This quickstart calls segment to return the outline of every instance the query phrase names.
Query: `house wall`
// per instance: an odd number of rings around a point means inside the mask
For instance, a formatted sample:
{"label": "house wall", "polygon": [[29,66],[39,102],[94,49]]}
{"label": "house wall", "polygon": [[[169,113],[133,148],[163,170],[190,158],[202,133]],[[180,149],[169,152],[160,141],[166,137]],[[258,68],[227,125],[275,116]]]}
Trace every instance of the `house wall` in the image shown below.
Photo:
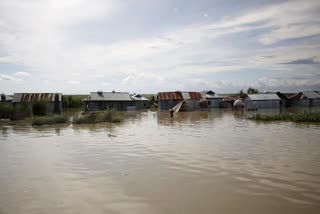
{"label": "house wall", "polygon": [[310,100],[310,107],[319,107],[320,105],[320,99],[314,99]]}
{"label": "house wall", "polygon": [[206,98],[208,102],[208,107],[211,108],[219,108],[221,103],[223,99],[221,98],[222,99],[216,98]]}
{"label": "house wall", "polygon": [[192,99],[188,100],[190,99],[186,100],[186,105],[187,103],[188,108],[192,109],[196,109],[199,108],[199,102],[201,101],[197,100],[190,100]]}
{"label": "house wall", "polygon": [[[54,102],[48,102],[46,108],[46,114],[52,114],[54,110]],[[23,106],[23,103],[19,102],[21,103],[13,103],[14,108],[19,108]],[[62,107],[62,103],[60,100],[59,104],[60,112],[62,113],[63,111]],[[29,108],[31,112],[32,110],[32,103],[27,103],[27,104]]]}
{"label": "house wall", "polygon": [[308,99],[300,99],[298,100],[292,100],[290,101],[291,105],[291,106],[296,107],[310,107],[310,100]]}
{"label": "house wall", "polygon": [[158,110],[170,110],[168,109],[172,108],[180,102],[183,100],[170,100],[160,101],[159,99],[158,104]]}
{"label": "house wall", "polygon": [[88,102],[84,102],[84,110],[95,111],[111,109],[122,111],[126,111],[128,106],[129,107],[135,106],[135,103],[132,101],[90,101]]}
{"label": "house wall", "polygon": [[244,107],[247,109],[251,109],[255,108],[259,109],[264,108],[279,108],[281,107],[280,102],[280,100],[252,100],[248,97],[243,100],[244,104]]}
{"label": "house wall", "polygon": [[137,101],[133,101],[135,106],[136,106],[136,109],[145,109],[150,108],[150,101],[146,100],[135,100]]}

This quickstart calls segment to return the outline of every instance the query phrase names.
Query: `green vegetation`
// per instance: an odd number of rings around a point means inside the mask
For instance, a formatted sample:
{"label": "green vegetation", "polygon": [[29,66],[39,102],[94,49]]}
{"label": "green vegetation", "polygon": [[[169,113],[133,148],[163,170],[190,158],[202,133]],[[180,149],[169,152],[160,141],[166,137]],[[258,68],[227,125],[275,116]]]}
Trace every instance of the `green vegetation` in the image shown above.
{"label": "green vegetation", "polygon": [[259,121],[281,121],[300,122],[320,122],[320,112],[315,112],[313,113],[285,113],[273,115],[265,115],[257,114],[253,116],[249,117],[249,119]]}
{"label": "green vegetation", "polygon": [[88,96],[86,95],[63,95],[62,100],[63,109],[64,108],[79,108],[83,106],[83,104],[82,100]]}
{"label": "green vegetation", "polygon": [[12,116],[14,112],[14,111],[13,107],[11,103],[7,103],[1,102],[0,105],[0,118],[3,119],[10,119]]}
{"label": "green vegetation", "polygon": [[119,114],[119,113],[112,110],[106,110],[108,111],[100,112],[91,112],[82,116],[77,117],[73,119],[73,123],[76,124],[87,124],[94,123],[109,122],[118,123],[122,121],[122,117]]}
{"label": "green vegetation", "polygon": [[247,89],[247,94],[254,94],[259,93],[258,89],[257,89],[250,87]]}
{"label": "green vegetation", "polygon": [[63,115],[50,115],[50,116],[32,117],[27,119],[29,120],[31,125],[45,125],[56,124],[67,123],[68,121],[68,117]]}
{"label": "green vegetation", "polygon": [[243,98],[242,99],[246,97],[248,95],[241,89],[238,95],[241,97],[239,98]]}
{"label": "green vegetation", "polygon": [[46,101],[36,101],[32,103],[32,109],[33,115],[36,115],[41,116],[46,115],[47,107],[48,102]]}

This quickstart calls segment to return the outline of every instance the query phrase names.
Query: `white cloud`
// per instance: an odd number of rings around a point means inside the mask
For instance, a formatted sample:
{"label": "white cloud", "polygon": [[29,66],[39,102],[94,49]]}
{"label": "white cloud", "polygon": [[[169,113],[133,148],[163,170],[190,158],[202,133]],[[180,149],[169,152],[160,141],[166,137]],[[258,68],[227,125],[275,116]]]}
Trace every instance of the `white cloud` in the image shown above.
{"label": "white cloud", "polygon": [[13,76],[2,74],[0,74],[0,80],[16,81],[20,81],[21,80],[13,77]]}
{"label": "white cloud", "polygon": [[71,80],[66,82],[69,84],[80,84],[80,82],[78,81],[73,81]]}
{"label": "white cloud", "polygon": [[[223,18],[219,21],[194,24],[178,28],[155,36],[138,39],[127,38],[117,42],[102,41],[98,43],[94,41],[74,44],[77,35],[71,32],[72,28],[81,25],[90,25],[91,21],[101,21],[116,20],[119,8],[114,2],[99,0],[88,1],[82,0],[60,1],[33,1],[1,0],[0,5],[0,49],[5,50],[6,56],[0,56],[0,62],[13,63],[30,68],[33,71],[25,88],[40,87],[39,83],[44,84],[49,89],[61,88],[63,90],[88,90],[82,92],[87,92],[101,87],[105,90],[133,90],[137,92],[152,92],[189,87],[211,86],[219,88],[238,87],[248,82],[230,84],[232,83],[224,81],[218,82],[204,79],[196,79],[196,75],[203,74],[254,69],[260,70],[265,69],[275,73],[282,71],[297,72],[292,66],[279,64],[301,58],[320,57],[320,47],[314,42],[308,42],[287,46],[268,47],[263,45],[273,44],[286,39],[303,37],[320,34],[319,23],[315,21],[319,16],[316,12],[319,8],[319,1],[290,1],[253,10],[239,16]],[[232,40],[221,41],[228,36],[251,31],[259,31],[256,36],[245,39],[243,43],[250,43],[247,47],[242,47]],[[28,72],[16,72],[13,77],[28,76]],[[261,43],[262,47],[253,47],[250,40]],[[84,86],[79,89],[72,86],[80,83]],[[179,8],[174,8],[173,12],[179,12]],[[273,56],[272,58],[262,57],[267,55]],[[269,82],[264,84],[273,84]]]}
{"label": "white cloud", "polygon": [[31,74],[27,72],[16,72],[12,75],[17,76],[31,76]]}

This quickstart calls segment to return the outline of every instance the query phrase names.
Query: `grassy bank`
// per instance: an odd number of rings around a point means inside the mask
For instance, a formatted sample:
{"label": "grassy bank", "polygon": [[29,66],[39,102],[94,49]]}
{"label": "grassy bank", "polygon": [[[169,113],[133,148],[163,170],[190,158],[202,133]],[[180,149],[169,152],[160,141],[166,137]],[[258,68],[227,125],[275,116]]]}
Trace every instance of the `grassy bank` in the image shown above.
{"label": "grassy bank", "polygon": [[99,112],[91,112],[87,114],[79,116],[73,119],[73,123],[76,124],[88,124],[105,122],[109,122],[118,123],[122,121],[123,120],[121,116],[120,117],[119,112],[116,112],[112,110],[107,110],[109,111]]}
{"label": "grassy bank", "polygon": [[263,115],[259,114],[249,117],[249,119],[259,121],[280,121],[299,122],[320,122],[320,112],[316,112],[312,113],[285,113],[273,115]]}

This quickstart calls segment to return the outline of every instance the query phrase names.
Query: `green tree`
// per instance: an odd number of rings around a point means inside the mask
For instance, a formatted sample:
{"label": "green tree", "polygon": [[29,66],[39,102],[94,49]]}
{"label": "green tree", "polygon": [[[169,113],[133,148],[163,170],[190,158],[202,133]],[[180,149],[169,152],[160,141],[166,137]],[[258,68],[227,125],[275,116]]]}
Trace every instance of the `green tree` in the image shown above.
{"label": "green tree", "polygon": [[254,89],[256,88],[249,87],[247,91],[247,94],[254,94],[259,93],[258,89]]}
{"label": "green tree", "polygon": [[241,89],[239,93],[239,96],[242,98],[244,98],[248,95]]}

